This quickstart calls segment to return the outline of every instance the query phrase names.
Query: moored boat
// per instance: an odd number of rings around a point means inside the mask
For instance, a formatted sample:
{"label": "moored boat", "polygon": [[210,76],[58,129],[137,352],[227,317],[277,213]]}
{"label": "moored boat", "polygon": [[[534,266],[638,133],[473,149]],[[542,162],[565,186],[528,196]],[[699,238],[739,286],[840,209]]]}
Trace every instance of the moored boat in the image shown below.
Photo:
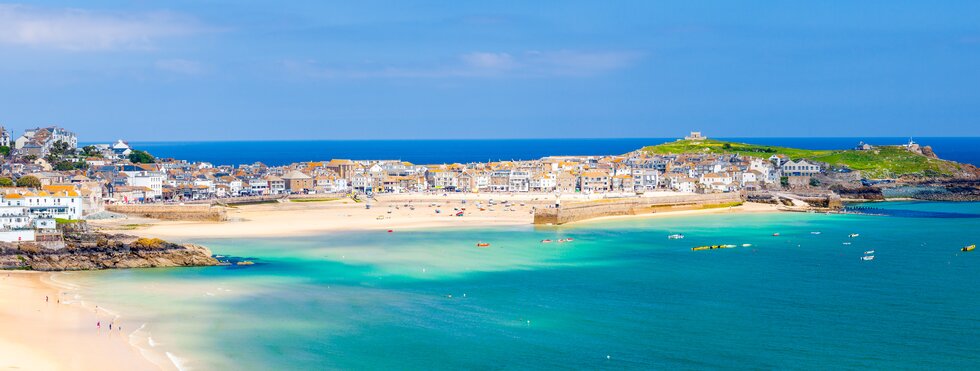
{"label": "moored boat", "polygon": [[734,245],[708,245],[704,246],[693,247],[691,251],[698,251],[705,250],[718,249],[731,248],[736,246]]}
{"label": "moored boat", "polygon": [[475,245],[478,247],[488,247],[491,245],[488,243],[480,242]]}
{"label": "moored boat", "polygon": [[865,261],[869,261],[874,260],[875,256],[873,255],[869,255],[865,256],[862,256],[861,259]]}
{"label": "moored boat", "polygon": [[962,251],[966,252],[975,250],[976,246],[975,244],[973,245],[966,246],[962,248],[961,247],[961,252]]}
{"label": "moored boat", "polygon": [[668,236],[668,239],[683,239],[685,236],[682,234],[673,234]]}
{"label": "moored boat", "polygon": [[856,233],[851,233],[853,234],[849,234],[850,239],[851,238],[855,238],[860,236],[860,234]]}
{"label": "moored boat", "polygon": [[539,242],[543,243],[550,243],[554,242],[550,239],[544,239]]}

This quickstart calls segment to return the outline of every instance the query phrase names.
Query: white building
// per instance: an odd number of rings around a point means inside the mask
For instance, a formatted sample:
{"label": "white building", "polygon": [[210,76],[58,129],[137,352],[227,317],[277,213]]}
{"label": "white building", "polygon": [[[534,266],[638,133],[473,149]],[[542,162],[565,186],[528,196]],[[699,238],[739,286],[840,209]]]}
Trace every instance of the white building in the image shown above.
{"label": "white building", "polygon": [[49,127],[47,128],[38,128],[26,130],[23,135],[16,140],[14,144],[16,149],[21,149],[30,144],[38,145],[46,151],[55,143],[60,141],[68,144],[69,148],[73,150],[77,148],[77,138],[74,133],[62,128],[56,127]]}
{"label": "white building", "polygon": [[146,199],[158,200],[162,198],[162,187],[164,183],[165,174],[161,172],[151,171],[123,171],[119,173],[126,175],[126,185],[136,187],[145,187],[151,190],[146,195]]}

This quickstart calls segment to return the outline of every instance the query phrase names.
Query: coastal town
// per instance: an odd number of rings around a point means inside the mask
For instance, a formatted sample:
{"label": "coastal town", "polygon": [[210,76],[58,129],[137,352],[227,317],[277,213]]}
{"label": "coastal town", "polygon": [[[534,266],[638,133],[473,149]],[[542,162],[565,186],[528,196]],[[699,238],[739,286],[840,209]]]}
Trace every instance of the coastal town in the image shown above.
{"label": "coastal town", "polygon": [[[51,126],[27,130],[15,139],[6,129],[0,128],[0,151],[3,155],[0,195],[0,241],[44,241],[60,221],[101,218],[107,214],[106,205],[190,204],[256,201],[315,195],[366,199],[382,195],[445,194],[519,194],[550,195],[554,200],[644,197],[660,193],[681,194],[707,194],[819,189],[821,184],[840,179],[863,180],[849,169],[776,154],[767,157],[749,156],[736,153],[675,153],[661,154],[640,150],[616,156],[550,156],[534,160],[435,164],[416,164],[399,160],[332,159],[271,166],[259,162],[248,164],[216,164],[169,158],[157,158],[120,140],[113,143],[81,145],[72,130]],[[692,132],[680,141],[695,143],[708,140],[701,132]],[[922,155],[924,149],[911,140],[903,148]],[[871,151],[875,147],[861,142],[855,150]]]}

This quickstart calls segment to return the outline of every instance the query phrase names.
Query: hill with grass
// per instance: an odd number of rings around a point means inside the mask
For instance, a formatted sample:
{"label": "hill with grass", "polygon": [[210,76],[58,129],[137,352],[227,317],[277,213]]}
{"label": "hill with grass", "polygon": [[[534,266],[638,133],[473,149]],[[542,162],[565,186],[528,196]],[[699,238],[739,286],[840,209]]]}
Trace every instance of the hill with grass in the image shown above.
{"label": "hill with grass", "polygon": [[738,154],[744,156],[767,158],[773,155],[784,155],[794,160],[805,159],[812,161],[825,163],[834,168],[845,168],[861,172],[866,178],[895,178],[903,176],[942,177],[962,176],[974,172],[963,164],[930,157],[909,151],[901,146],[879,146],[869,150],[812,150],[714,140],[679,140],[658,145],[645,147],[640,150],[652,154],[692,154],[696,153],[719,154]]}

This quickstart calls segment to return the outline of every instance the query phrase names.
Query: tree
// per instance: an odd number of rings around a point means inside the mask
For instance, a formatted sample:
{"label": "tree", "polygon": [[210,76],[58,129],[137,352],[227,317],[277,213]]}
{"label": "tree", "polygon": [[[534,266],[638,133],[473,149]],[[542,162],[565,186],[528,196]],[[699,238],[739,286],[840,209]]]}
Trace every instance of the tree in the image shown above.
{"label": "tree", "polygon": [[154,163],[155,161],[154,157],[148,153],[144,151],[140,150],[133,150],[128,157],[131,162],[136,163]]}
{"label": "tree", "polygon": [[102,157],[102,155],[94,145],[87,145],[82,148],[82,151],[85,156],[90,157]]}
{"label": "tree", "polygon": [[10,187],[14,186],[14,183],[12,179],[8,177],[0,177],[0,187]]}
{"label": "tree", "polygon": [[781,176],[783,177],[780,177],[780,183],[782,187],[789,187],[789,178],[785,176]]}
{"label": "tree", "polygon": [[821,184],[819,180],[811,177],[809,181],[809,185],[812,187],[817,187]]}
{"label": "tree", "polygon": [[724,149],[728,150],[732,148],[731,144],[730,143],[726,143],[723,145],[723,149]]}
{"label": "tree", "polygon": [[71,149],[68,143],[59,140],[53,144],[50,150],[50,153],[59,157],[70,153]]}
{"label": "tree", "polygon": [[33,176],[23,176],[17,180],[16,184],[18,187],[39,188],[41,187],[41,183],[39,179]]}
{"label": "tree", "polygon": [[37,158],[37,156],[32,154],[27,155],[23,156],[23,160],[27,162],[32,162],[36,160]]}
{"label": "tree", "polygon": [[88,165],[83,161],[71,161],[66,160],[57,162],[54,166],[54,169],[60,171],[67,171],[79,169],[83,169]]}
{"label": "tree", "polygon": [[11,149],[9,146],[0,146],[0,155],[7,156],[9,156]]}

